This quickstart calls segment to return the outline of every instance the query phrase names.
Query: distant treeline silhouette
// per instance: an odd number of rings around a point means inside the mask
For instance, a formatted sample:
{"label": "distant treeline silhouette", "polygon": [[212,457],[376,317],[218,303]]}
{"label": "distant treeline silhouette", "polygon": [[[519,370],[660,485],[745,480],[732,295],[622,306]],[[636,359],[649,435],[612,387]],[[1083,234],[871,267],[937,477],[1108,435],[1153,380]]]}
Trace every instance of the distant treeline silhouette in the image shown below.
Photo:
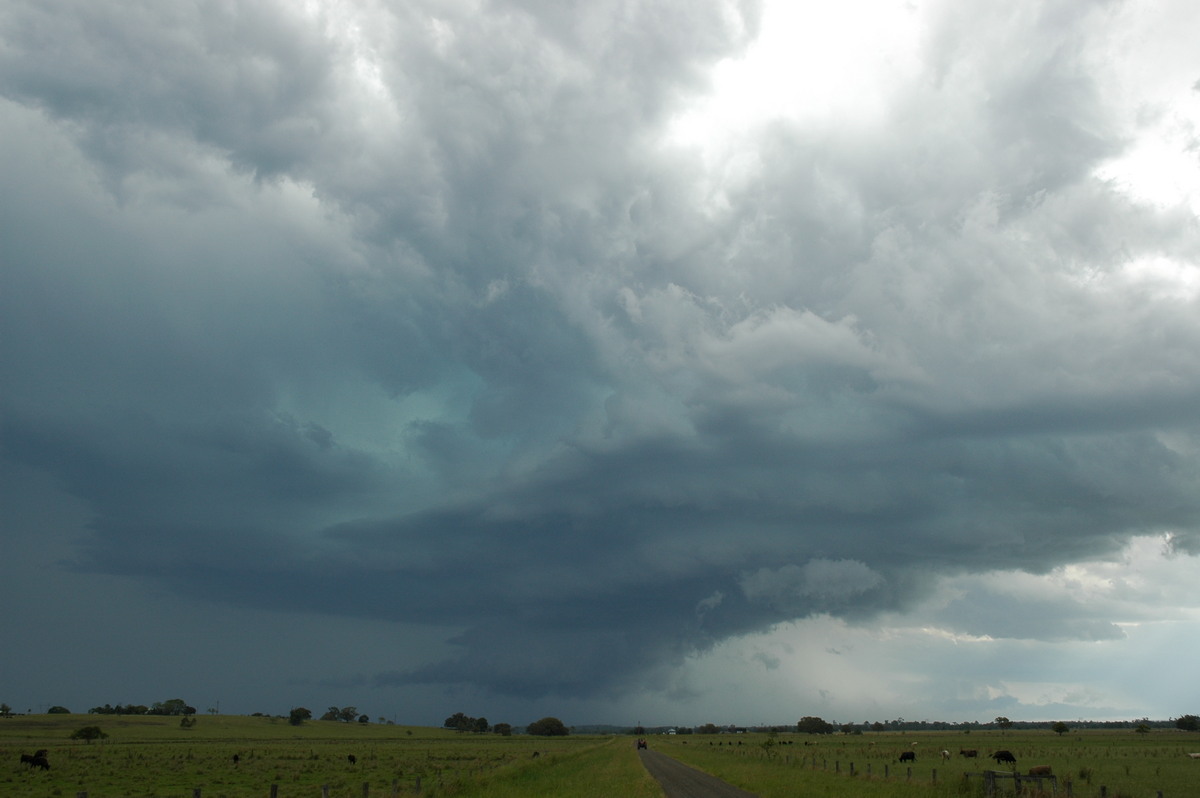
{"label": "distant treeline silhouette", "polygon": [[89,709],[88,714],[117,715],[163,715],[167,716],[194,715],[197,711],[195,707],[189,705],[181,699],[171,699],[166,701],[156,702],[150,706],[129,704],[125,705],[113,705],[107,704]]}

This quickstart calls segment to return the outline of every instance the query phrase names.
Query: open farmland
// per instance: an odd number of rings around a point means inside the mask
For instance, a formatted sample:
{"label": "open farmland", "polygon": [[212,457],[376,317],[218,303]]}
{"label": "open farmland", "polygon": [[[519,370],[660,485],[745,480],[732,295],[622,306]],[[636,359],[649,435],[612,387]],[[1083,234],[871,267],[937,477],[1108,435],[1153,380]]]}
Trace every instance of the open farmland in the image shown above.
{"label": "open farmland", "polygon": [[[766,734],[652,737],[650,746],[766,798],[793,796],[899,797],[981,795],[983,770],[1012,770],[986,757],[1000,748],[1013,752],[1020,774],[1038,765],[1051,765],[1058,782],[1058,795],[1072,794],[1078,798],[1100,796],[1102,786],[1111,798],[1188,798],[1200,797],[1200,760],[1191,760],[1186,754],[1200,749],[1200,734],[1161,730],[1142,735],[1131,731],[1082,731],[1059,735],[1042,730],[1023,732],[929,733],[893,733],[824,736],[791,734]],[[897,758],[904,751],[915,751],[917,762],[901,764]],[[959,756],[960,749],[977,749],[979,758],[970,759]],[[943,762],[939,752],[949,750],[952,758]],[[997,794],[1012,794],[1010,782]]]}
{"label": "open farmland", "polygon": [[[192,729],[181,728],[177,717],[43,716],[11,717],[0,722],[0,794],[20,798],[71,798],[86,790],[90,798],[192,798],[198,788],[203,798],[269,798],[274,784],[278,798],[320,798],[326,785],[332,798],[368,796],[417,795],[474,798],[561,796],[565,798],[659,798],[663,793],[640,766],[631,737],[575,736],[554,738],[465,734],[430,728],[311,721],[295,728],[282,719],[201,715]],[[1091,730],[1058,735],[1048,731],[834,735],[768,734],[650,736],[649,746],[765,798],[930,798],[982,794],[982,773],[998,766],[986,756],[997,749],[1012,750],[1021,773],[1036,765],[1050,765],[1058,780],[1058,794],[1092,798],[1105,789],[1109,798],[1188,798],[1200,795],[1200,762],[1186,755],[1200,748],[1200,735],[1161,729],[1147,733]],[[18,755],[46,747],[52,770],[39,772],[19,763]],[[98,724],[110,737],[90,744],[68,740],[72,730]],[[916,751],[916,763],[898,763],[903,751]],[[957,753],[964,748],[978,749],[980,757],[968,760]],[[943,748],[954,754],[948,762],[940,758]]]}
{"label": "open farmland", "polygon": [[[558,761],[607,742],[609,738],[580,736],[556,737],[477,735],[430,728],[313,721],[294,728],[283,719],[259,717],[199,716],[194,728],[181,728],[179,718],[144,716],[46,715],[5,718],[0,724],[0,795],[24,798],[72,798],[84,790],[92,798],[142,796],[191,798],[198,787],[205,798],[267,797],[275,784],[279,798],[319,797],[326,785],[331,796],[362,796],[364,783],[371,797],[413,793],[419,784],[423,795],[451,795],[458,782],[478,780],[495,772],[534,761],[551,769]],[[49,771],[35,770],[19,762],[20,754],[43,748],[48,749]],[[73,730],[97,724],[109,737],[89,744],[68,739]]]}

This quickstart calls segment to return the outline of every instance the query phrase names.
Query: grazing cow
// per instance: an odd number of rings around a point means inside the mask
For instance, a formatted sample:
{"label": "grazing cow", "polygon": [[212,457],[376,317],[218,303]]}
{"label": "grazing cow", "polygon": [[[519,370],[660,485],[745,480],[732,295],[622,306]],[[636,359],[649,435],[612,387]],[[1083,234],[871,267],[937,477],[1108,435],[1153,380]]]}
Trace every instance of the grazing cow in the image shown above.
{"label": "grazing cow", "polygon": [[1033,776],[1049,776],[1053,775],[1051,766],[1046,765],[1032,767],[1028,772],[1028,775]]}
{"label": "grazing cow", "polygon": [[903,763],[906,762],[916,762],[916,757],[915,752],[911,751],[903,751],[899,756],[899,762]]}
{"label": "grazing cow", "polygon": [[348,754],[347,759],[348,763],[352,765],[356,764],[357,760],[356,756],[353,754]]}
{"label": "grazing cow", "polygon": [[974,758],[978,757],[978,749],[960,749],[960,755],[966,758]]}
{"label": "grazing cow", "polygon": [[32,768],[40,768],[44,770],[49,770],[50,766],[44,751],[40,751],[32,755],[21,754],[21,763],[27,764]]}
{"label": "grazing cow", "polygon": [[40,768],[44,770],[49,770],[50,768],[47,757],[48,749],[39,749],[33,755],[23,754],[20,755],[20,763],[29,765],[32,768]]}
{"label": "grazing cow", "polygon": [[944,749],[940,752],[943,763],[949,761],[951,757],[950,751]]}
{"label": "grazing cow", "polygon": [[239,765],[240,759],[240,755],[236,753],[232,756],[232,761],[235,766]]}
{"label": "grazing cow", "polygon": [[534,751],[531,758],[536,758],[540,757],[540,753],[538,751]]}
{"label": "grazing cow", "polygon": [[993,753],[991,756],[999,765],[1002,761],[1016,765],[1016,761],[1015,757],[1009,750],[1000,750]]}
{"label": "grazing cow", "polygon": [[1188,756],[1193,759],[1200,759],[1200,753],[1189,753]]}

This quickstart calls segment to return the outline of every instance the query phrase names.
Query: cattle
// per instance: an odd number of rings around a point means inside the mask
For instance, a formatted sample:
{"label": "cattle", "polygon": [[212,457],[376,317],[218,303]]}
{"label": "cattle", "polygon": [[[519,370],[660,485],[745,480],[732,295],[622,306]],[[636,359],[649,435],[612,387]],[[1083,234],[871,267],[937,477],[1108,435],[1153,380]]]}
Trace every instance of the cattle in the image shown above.
{"label": "cattle", "polygon": [[50,768],[47,757],[48,749],[40,749],[32,755],[24,754],[20,754],[20,763],[29,765],[32,768],[40,768],[44,770],[49,770]]}
{"label": "cattle", "polygon": [[1193,759],[1200,759],[1200,753],[1189,753],[1188,756]]}
{"label": "cattle", "polygon": [[240,759],[240,755],[236,753],[232,756],[232,761],[235,766],[239,765]]}
{"label": "cattle", "polygon": [[950,751],[943,749],[940,753],[942,761],[945,762],[949,761],[951,757]]}
{"label": "cattle", "polygon": [[1033,776],[1049,776],[1053,775],[1051,766],[1046,765],[1032,767],[1028,772],[1028,775]]}
{"label": "cattle", "polygon": [[974,758],[978,757],[978,749],[960,749],[960,755],[966,758]]}
{"label": "cattle", "polygon": [[347,760],[350,765],[356,764],[357,760],[356,756],[354,754],[350,754],[347,756]]}
{"label": "cattle", "polygon": [[916,762],[916,757],[915,752],[911,751],[904,751],[899,755],[899,759],[898,761],[902,763],[907,762]]}
{"label": "cattle", "polygon": [[1014,755],[1008,750],[999,750],[990,755],[999,765],[1002,762],[1010,763],[1015,765],[1016,759]]}

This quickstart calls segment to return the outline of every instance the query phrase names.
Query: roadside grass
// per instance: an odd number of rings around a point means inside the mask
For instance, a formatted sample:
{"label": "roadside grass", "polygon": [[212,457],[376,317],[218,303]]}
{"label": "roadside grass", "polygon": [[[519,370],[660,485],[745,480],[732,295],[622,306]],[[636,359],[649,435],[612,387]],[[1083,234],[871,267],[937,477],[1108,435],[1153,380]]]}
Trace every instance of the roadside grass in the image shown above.
{"label": "roadside grass", "polygon": [[529,798],[533,796],[558,796],[568,798],[663,798],[663,790],[642,766],[630,738],[610,738],[602,743],[582,750],[551,755],[550,761],[529,761],[458,783],[438,794],[457,798]]}
{"label": "roadside grass", "polygon": [[[1008,749],[1016,756],[1018,772],[1024,774],[1035,765],[1050,765],[1057,779],[1059,795],[1065,795],[1068,779],[1075,797],[1099,796],[1103,786],[1109,798],[1153,798],[1187,798],[1200,795],[1200,764],[1186,755],[1200,747],[1199,735],[1170,731],[1137,734],[1131,731],[1086,730],[1059,736],[1050,731],[950,733],[893,733],[823,736],[781,734],[774,737],[762,734],[652,738],[650,746],[765,798],[791,798],[796,795],[848,798],[855,796],[889,798],[934,798],[982,795],[983,770],[1006,770],[987,757],[995,750]],[[916,751],[917,762],[910,765],[897,762],[900,752]],[[977,749],[980,757],[970,760],[959,755],[959,749]],[[1012,794],[1012,782],[1001,782],[998,795]],[[940,750],[951,751],[951,760],[942,762]]]}

